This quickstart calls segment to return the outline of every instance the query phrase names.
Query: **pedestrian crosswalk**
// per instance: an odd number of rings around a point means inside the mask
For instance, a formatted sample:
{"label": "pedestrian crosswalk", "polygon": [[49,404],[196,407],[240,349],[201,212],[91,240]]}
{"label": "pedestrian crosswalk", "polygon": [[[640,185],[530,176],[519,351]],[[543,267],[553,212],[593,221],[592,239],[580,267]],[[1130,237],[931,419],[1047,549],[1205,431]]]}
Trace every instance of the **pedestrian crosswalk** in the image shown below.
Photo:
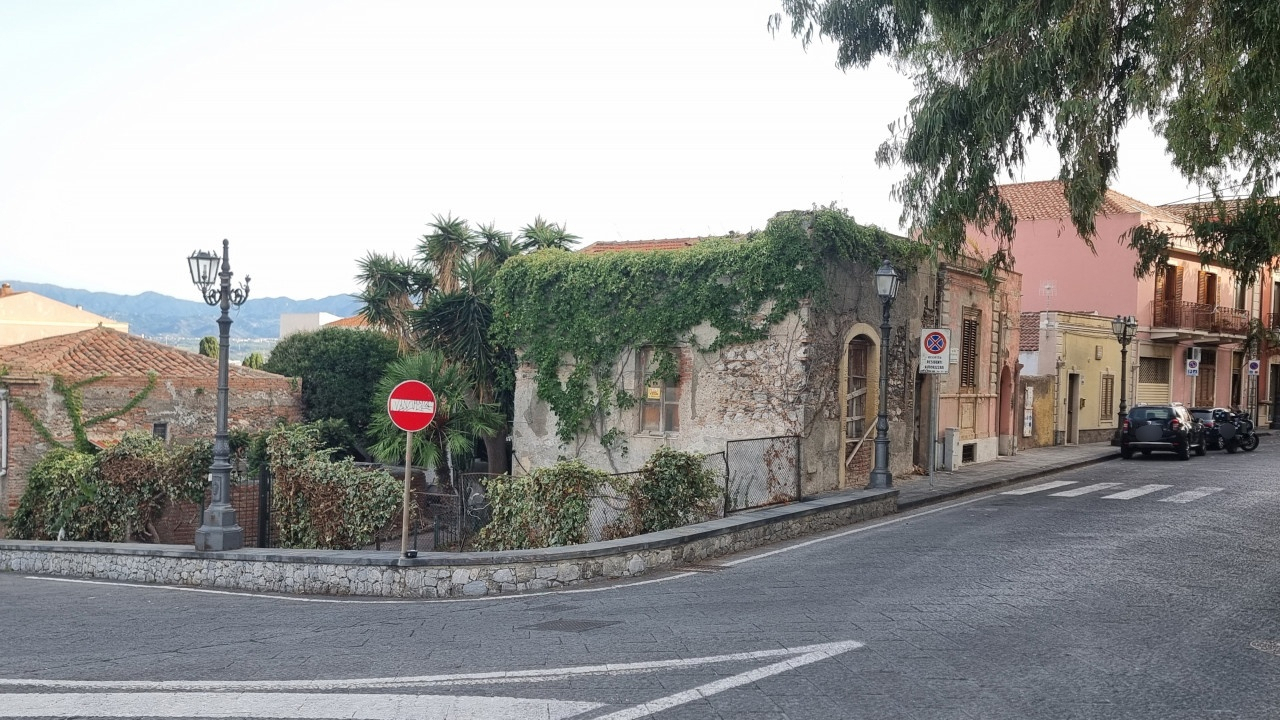
{"label": "pedestrian crosswalk", "polygon": [[[1163,492],[1175,486],[1167,484],[1149,484],[1126,489],[1124,483],[1108,482],[1083,485],[1075,481],[1051,481],[1027,487],[1006,491],[1000,494],[1009,495],[1027,495],[1054,490],[1060,491],[1047,493],[1052,497],[1066,497],[1070,498],[1112,491],[1116,492],[1099,496],[1104,500],[1130,500]],[[1189,490],[1158,498],[1158,501],[1184,504],[1194,501],[1224,490],[1219,487],[1206,487],[1202,486]]]}

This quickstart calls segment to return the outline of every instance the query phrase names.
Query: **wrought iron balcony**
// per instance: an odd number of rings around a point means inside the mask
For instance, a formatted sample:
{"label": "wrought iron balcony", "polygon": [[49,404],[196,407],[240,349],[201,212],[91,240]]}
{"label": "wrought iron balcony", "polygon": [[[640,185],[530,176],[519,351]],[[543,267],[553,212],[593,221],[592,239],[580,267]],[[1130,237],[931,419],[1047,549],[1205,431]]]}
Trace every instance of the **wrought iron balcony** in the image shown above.
{"label": "wrought iron balcony", "polygon": [[1182,301],[1156,301],[1154,307],[1153,327],[1197,331],[1207,333],[1245,336],[1248,332],[1249,316],[1247,311],[1234,308]]}

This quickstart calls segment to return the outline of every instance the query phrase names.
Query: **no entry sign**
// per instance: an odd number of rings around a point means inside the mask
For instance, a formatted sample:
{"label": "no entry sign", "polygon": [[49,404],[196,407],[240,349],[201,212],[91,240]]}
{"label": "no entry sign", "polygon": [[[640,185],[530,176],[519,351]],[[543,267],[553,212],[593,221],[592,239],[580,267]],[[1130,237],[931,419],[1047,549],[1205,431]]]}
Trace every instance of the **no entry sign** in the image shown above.
{"label": "no entry sign", "polygon": [[417,432],[427,427],[432,421],[436,413],[436,399],[433,391],[426,384],[416,380],[407,380],[397,385],[388,396],[387,408],[390,419],[398,428],[407,432]]}

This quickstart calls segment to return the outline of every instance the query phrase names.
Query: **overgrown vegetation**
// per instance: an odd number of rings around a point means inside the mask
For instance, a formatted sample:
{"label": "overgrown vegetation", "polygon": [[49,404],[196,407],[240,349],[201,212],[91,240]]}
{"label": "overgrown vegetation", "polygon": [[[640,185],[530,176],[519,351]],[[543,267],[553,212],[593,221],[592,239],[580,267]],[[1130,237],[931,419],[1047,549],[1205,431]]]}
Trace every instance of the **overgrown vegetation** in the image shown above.
{"label": "overgrown vegetation", "polygon": [[622,515],[605,529],[605,537],[625,537],[675,528],[703,520],[715,513],[717,500],[721,500],[723,491],[716,482],[716,474],[704,465],[705,455],[683,452],[665,446],[658,449],[640,470],[638,480],[620,489],[627,499],[627,506]]}
{"label": "overgrown vegetation", "polygon": [[591,499],[609,478],[604,472],[590,468],[579,459],[562,461],[550,467],[534,469],[530,474],[518,477],[503,476],[492,479],[486,489],[492,513],[491,521],[479,532],[478,545],[485,550],[509,550],[548,547],[584,543],[588,539]]}
{"label": "overgrown vegetation", "polygon": [[[662,348],[695,341],[691,331],[705,322],[719,332],[705,351],[766,338],[769,328],[808,300],[821,303],[827,294],[830,267],[838,259],[874,268],[886,257],[902,271],[910,272],[927,248],[876,228],[859,225],[835,207],[779,214],[761,232],[704,241],[684,250],[652,252],[622,252],[598,254],[540,253],[510,259],[497,275],[494,296],[495,338],[498,343],[523,349],[522,361],[533,364],[538,395],[557,415],[557,434],[564,444],[593,429],[602,437],[610,436],[607,419],[614,408],[629,406],[635,399],[624,392],[614,368],[624,353],[646,346]],[[657,373],[664,368],[659,356]]]}
{"label": "overgrown vegetation", "polygon": [[329,450],[320,446],[317,428],[306,425],[283,425],[270,432],[266,445],[273,478],[272,501],[273,519],[278,529],[278,539],[281,547],[333,549],[356,549],[372,544],[375,533],[389,521],[401,501],[401,483],[384,471],[359,468],[349,459],[331,460]]}
{"label": "overgrown vegetation", "polygon": [[[87,429],[104,423],[127,414],[147,398],[157,383],[157,373],[149,372],[146,386],[132,395],[122,407],[85,419],[83,415],[83,388],[105,379],[107,375],[97,375],[69,384],[59,375],[53,375],[52,388],[62,399],[64,408],[71,427],[74,439],[73,446],[76,451],[83,453],[96,453],[98,448],[88,439]],[[13,397],[11,401],[15,408],[32,426],[41,439],[55,447],[62,448],[67,447],[55,438],[50,430],[22,400]]]}
{"label": "overgrown vegetation", "polygon": [[207,443],[170,449],[160,440],[145,432],[125,433],[120,442],[95,455],[60,447],[49,451],[28,473],[27,485],[7,530],[14,537],[29,539],[57,539],[60,535],[66,540],[120,542],[156,540],[154,522],[169,503],[181,500],[197,502],[202,498],[212,450]]}

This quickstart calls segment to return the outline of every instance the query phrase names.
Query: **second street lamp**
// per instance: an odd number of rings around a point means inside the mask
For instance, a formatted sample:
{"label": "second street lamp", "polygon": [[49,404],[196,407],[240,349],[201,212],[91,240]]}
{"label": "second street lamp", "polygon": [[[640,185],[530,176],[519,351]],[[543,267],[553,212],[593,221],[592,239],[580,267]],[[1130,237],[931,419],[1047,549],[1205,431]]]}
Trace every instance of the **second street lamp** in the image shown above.
{"label": "second street lamp", "polygon": [[[230,452],[227,428],[228,404],[228,369],[229,331],[232,323],[229,313],[230,305],[240,306],[247,300],[249,278],[238,288],[232,288],[228,241],[224,239],[222,259],[214,252],[198,251],[188,258],[193,283],[199,288],[207,304],[220,306],[219,331],[217,406],[216,429],[210,473],[211,503],[202,516],[202,524],[195,534],[194,541],[195,549],[201,551],[219,551],[243,548],[243,529],[238,525],[235,511],[230,502]],[[215,277],[219,282],[215,288]]]}
{"label": "second street lamp", "polygon": [[1126,393],[1127,382],[1126,378],[1127,360],[1127,348],[1136,335],[1137,321],[1133,316],[1116,316],[1111,322],[1112,331],[1120,344],[1121,352],[1119,412],[1113,444],[1119,445],[1124,422],[1127,416]]}
{"label": "second street lamp", "polygon": [[887,259],[875,273],[876,291],[882,303],[881,347],[878,407],[874,445],[874,466],[870,474],[869,488],[888,488],[892,486],[892,475],[889,466],[888,411],[887,413],[889,360],[890,322],[890,310],[899,282],[899,276]]}

